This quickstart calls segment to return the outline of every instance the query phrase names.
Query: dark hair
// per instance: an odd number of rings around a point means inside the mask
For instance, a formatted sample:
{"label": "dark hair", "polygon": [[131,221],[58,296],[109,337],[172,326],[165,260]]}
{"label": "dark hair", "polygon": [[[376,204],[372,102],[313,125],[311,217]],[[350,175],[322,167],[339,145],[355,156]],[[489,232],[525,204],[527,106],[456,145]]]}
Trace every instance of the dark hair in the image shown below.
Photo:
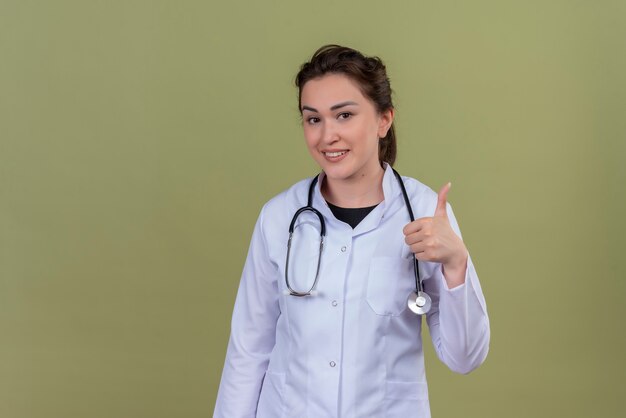
{"label": "dark hair", "polygon": [[[345,75],[357,83],[363,95],[372,101],[379,113],[389,110],[394,108],[391,96],[392,91],[390,85],[385,66],[379,57],[367,57],[358,51],[347,47],[331,44],[320,47],[314,54],[310,60],[302,65],[295,79],[295,83],[298,88],[298,104],[301,113],[301,95],[304,85],[310,80],[321,77],[329,73]],[[379,160],[384,161],[393,166],[396,158],[397,146],[393,122],[385,137],[379,140]]]}

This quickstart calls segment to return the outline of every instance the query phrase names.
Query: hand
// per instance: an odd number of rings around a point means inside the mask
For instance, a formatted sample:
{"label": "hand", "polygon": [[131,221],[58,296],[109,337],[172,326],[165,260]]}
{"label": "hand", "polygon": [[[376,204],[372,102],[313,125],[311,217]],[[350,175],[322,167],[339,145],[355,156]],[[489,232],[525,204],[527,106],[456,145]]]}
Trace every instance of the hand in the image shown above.
{"label": "hand", "polygon": [[440,262],[443,266],[443,272],[450,289],[464,283],[468,252],[461,238],[455,233],[450,224],[446,209],[447,195],[452,183],[448,183],[441,188],[438,194],[438,201],[434,216],[420,218],[406,225],[403,230],[405,241],[418,260],[425,261]]}

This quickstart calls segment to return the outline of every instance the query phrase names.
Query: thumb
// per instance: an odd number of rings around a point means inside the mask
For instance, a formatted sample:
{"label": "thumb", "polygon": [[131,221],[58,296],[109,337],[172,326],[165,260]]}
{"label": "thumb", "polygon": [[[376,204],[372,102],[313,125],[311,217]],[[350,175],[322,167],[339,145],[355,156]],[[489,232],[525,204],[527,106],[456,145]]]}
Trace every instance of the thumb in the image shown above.
{"label": "thumb", "polygon": [[448,182],[441,188],[438,194],[438,200],[436,209],[435,216],[447,217],[446,203],[447,201],[447,195],[451,187],[451,182]]}

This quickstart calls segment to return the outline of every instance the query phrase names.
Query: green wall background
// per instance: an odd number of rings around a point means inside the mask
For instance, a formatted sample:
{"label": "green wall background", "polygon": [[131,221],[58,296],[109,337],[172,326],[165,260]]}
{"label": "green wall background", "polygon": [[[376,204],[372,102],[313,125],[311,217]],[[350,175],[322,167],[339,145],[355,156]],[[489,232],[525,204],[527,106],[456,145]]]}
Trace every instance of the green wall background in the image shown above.
{"label": "green wall background", "polygon": [[397,168],[436,189],[449,179],[454,183],[449,197],[478,270],[487,299],[492,327],[491,351],[485,364],[469,376],[455,375],[438,362],[430,345],[426,354],[434,417],[622,417],[626,392],[626,293],[624,260],[626,153],[626,3],[622,1],[369,1],[265,2],[0,0],[0,416],[4,418],[211,417],[225,353],[233,303],[253,224],[263,203],[294,182],[317,171],[304,146],[292,80],[300,64],[322,43],[343,43],[385,59],[395,92],[400,153]]}

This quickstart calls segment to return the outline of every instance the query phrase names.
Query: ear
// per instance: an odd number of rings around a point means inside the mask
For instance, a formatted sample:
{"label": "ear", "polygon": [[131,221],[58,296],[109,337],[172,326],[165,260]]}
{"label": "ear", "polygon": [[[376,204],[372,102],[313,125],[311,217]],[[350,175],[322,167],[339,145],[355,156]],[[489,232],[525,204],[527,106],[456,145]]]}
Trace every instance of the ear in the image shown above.
{"label": "ear", "polygon": [[385,137],[393,122],[394,118],[395,110],[392,108],[380,113],[379,118],[378,137],[383,138]]}

